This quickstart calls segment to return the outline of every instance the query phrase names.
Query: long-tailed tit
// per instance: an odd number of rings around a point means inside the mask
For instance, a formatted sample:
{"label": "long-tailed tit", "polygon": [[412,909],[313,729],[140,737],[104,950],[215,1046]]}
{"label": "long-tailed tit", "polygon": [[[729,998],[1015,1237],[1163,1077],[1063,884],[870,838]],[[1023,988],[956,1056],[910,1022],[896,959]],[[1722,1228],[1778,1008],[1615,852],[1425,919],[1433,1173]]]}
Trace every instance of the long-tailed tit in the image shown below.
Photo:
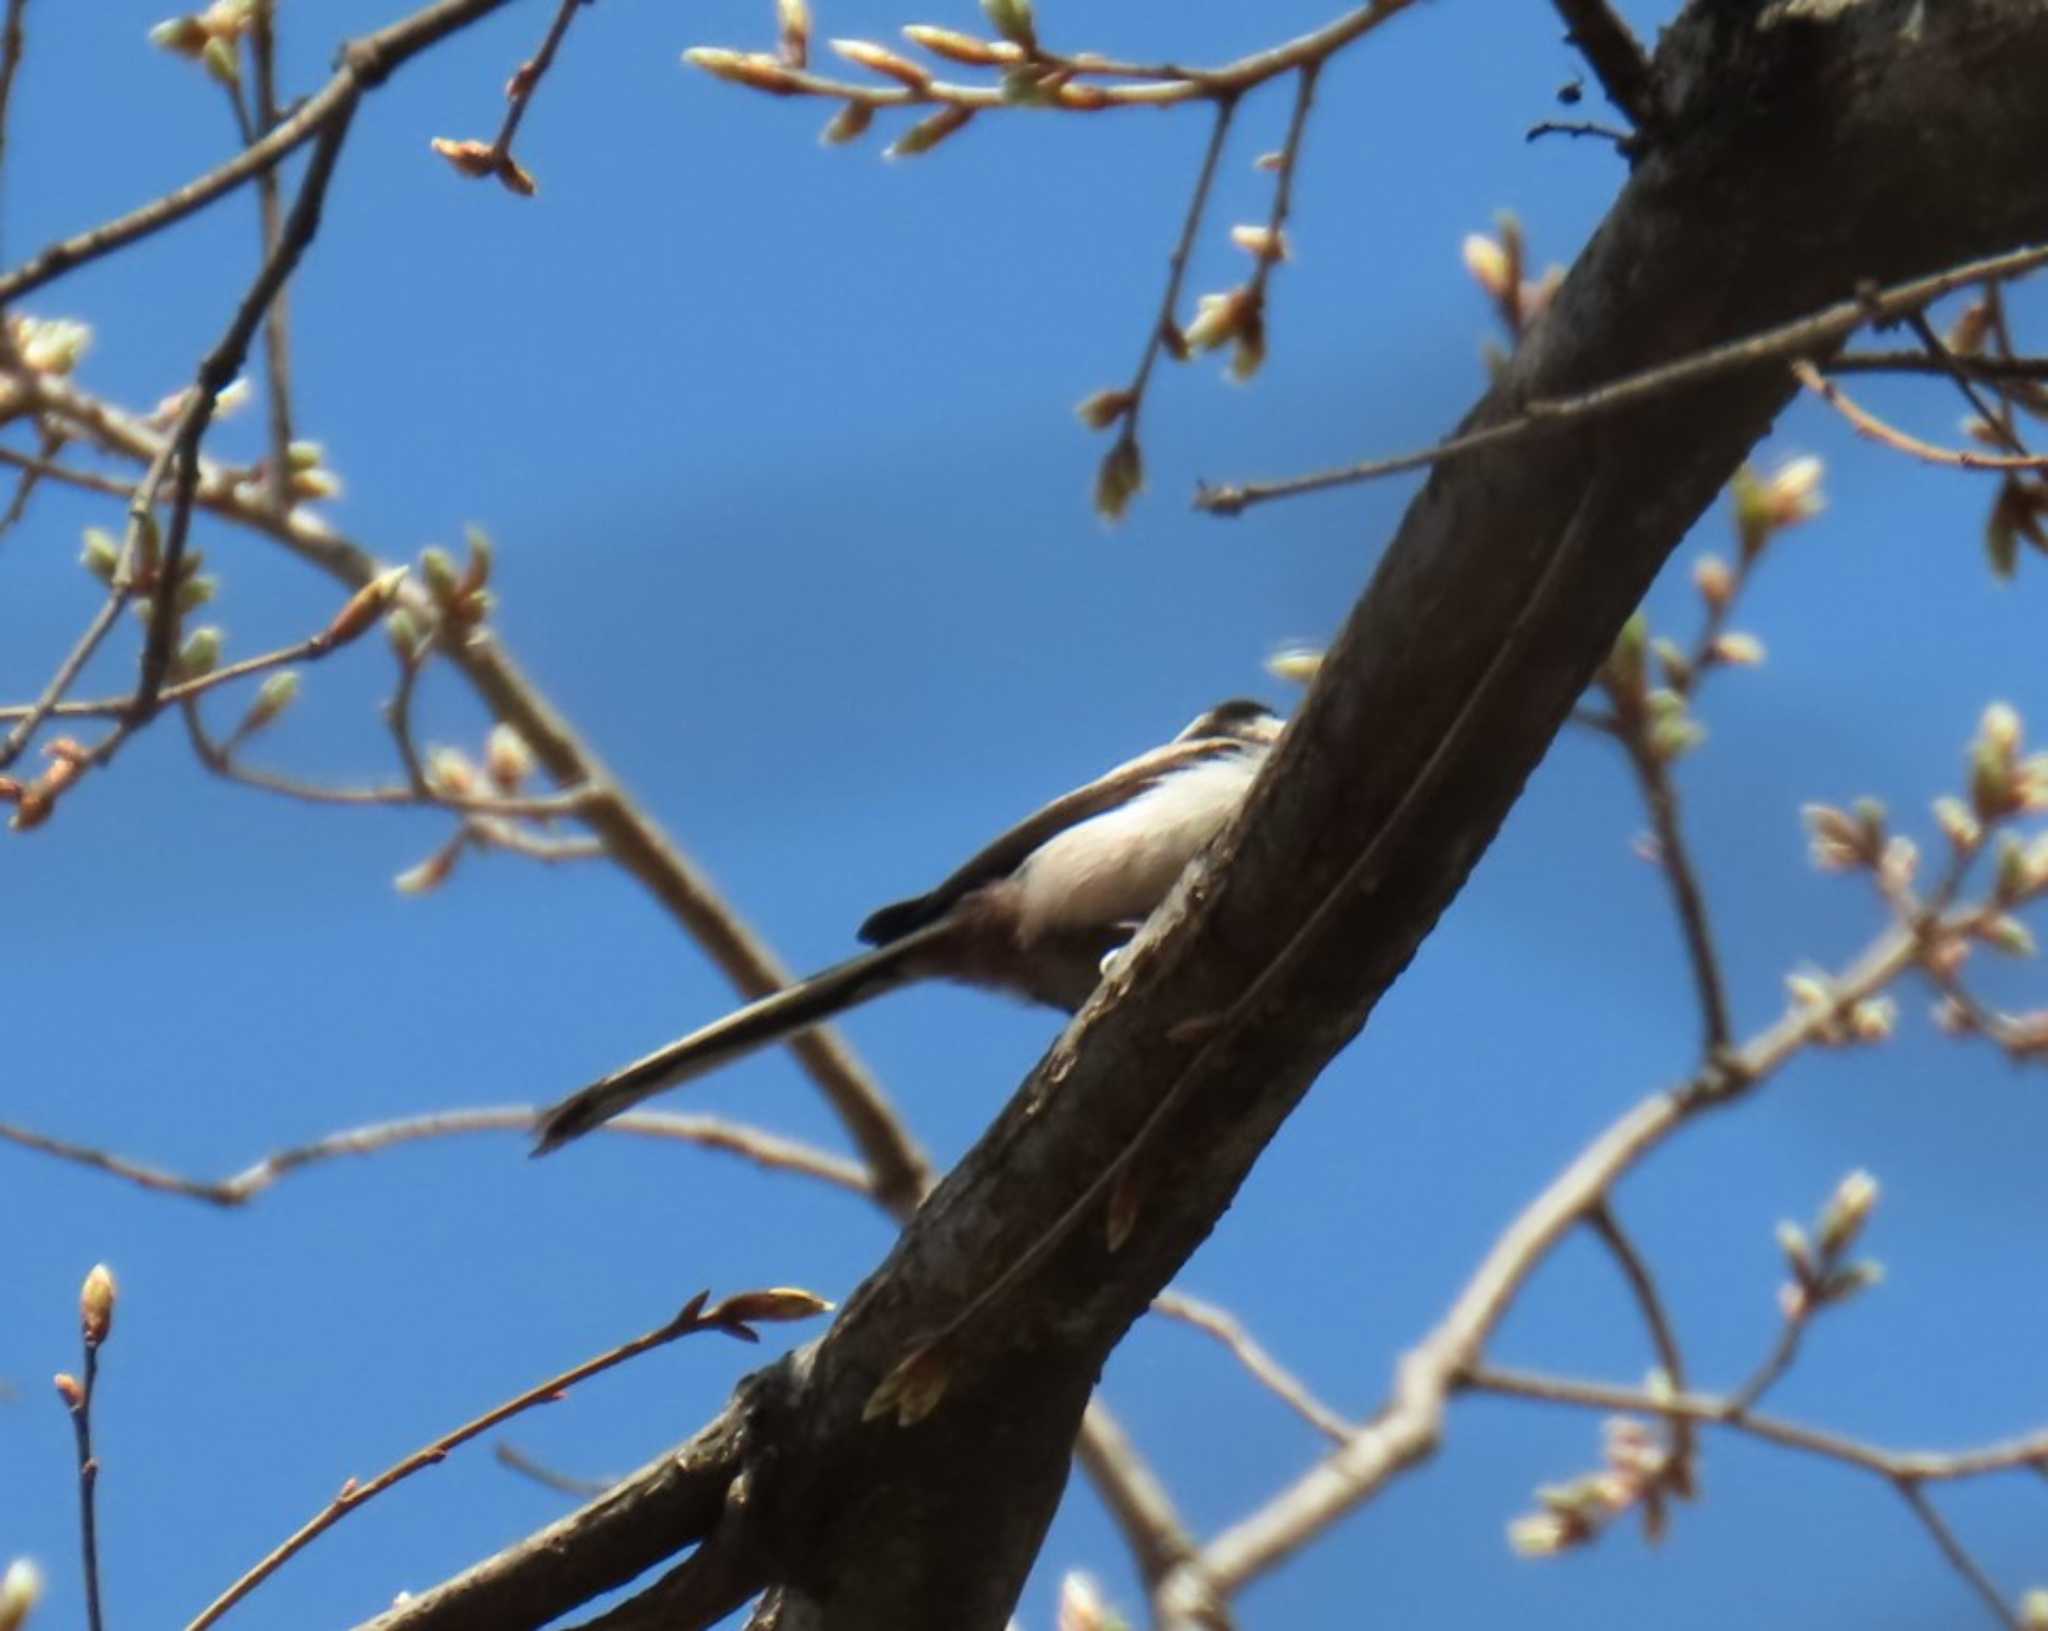
{"label": "long-tailed tit", "polygon": [[925,895],[882,907],[861,925],[858,938],[877,948],[755,1001],[579,1090],[542,1114],[535,1154],[545,1154],[654,1094],[826,1021],[837,1013],[916,980],[942,978],[1003,990],[1071,1012],[1083,1005],[1098,983],[1105,958],[1128,940],[1237,809],[1280,731],[1282,723],[1260,703],[1235,699],[1208,710],[1172,739],[1043,807],[988,845]]}

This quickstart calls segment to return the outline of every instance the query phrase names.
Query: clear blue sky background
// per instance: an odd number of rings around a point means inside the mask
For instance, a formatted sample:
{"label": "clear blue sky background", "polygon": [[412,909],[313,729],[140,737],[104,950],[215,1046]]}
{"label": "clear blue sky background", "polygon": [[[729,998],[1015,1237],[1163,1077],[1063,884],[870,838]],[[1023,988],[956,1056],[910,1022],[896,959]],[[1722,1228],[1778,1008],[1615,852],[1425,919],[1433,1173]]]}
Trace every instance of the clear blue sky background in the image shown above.
{"label": "clear blue sky background", "polygon": [[[1602,144],[1522,140],[1578,68],[1540,0],[1421,7],[1333,66],[1310,134],[1264,376],[1236,389],[1209,363],[1166,373],[1147,419],[1152,491],[1114,532],[1088,511],[1096,442],[1067,410],[1132,364],[1207,126],[1202,113],[994,117],[916,163],[815,145],[826,108],[751,96],[678,66],[685,45],[767,43],[768,5],[602,6],[583,13],[520,141],[543,191],[529,203],[451,175],[427,139],[493,133],[503,77],[540,36],[545,9],[518,5],[405,71],[366,102],[295,304],[300,418],[349,483],[335,522],[394,561],[480,521],[499,541],[503,639],[793,965],[836,959],[871,906],[919,888],[996,828],[1233,693],[1292,699],[1259,665],[1277,643],[1331,634],[1413,490],[1399,481],[1211,522],[1188,511],[1193,481],[1286,473],[1427,442],[1475,396],[1489,315],[1458,264],[1460,237],[1514,206],[1543,260],[1571,258],[1623,177]],[[125,1288],[99,1411],[106,1588],[114,1625],[177,1625],[334,1491],[521,1386],[659,1321],[689,1292],[787,1282],[843,1297],[885,1249],[885,1224],[854,1200],[690,1149],[601,1138],[542,1165],[491,1135],[306,1172],[243,1213],[217,1213],[0,1146],[0,1553],[43,1560],[50,1626],[79,1625],[69,1427],[46,1378],[75,1364],[75,1286],[103,1258]],[[728,990],[663,915],[612,871],[473,857],[438,895],[403,899],[389,884],[446,830],[420,814],[313,811],[210,782],[170,727],[151,732],[44,830],[0,845],[9,1042],[0,1117],[205,1175],[328,1130],[439,1107],[543,1100],[721,1010]],[[1182,1284],[1227,1304],[1337,1408],[1362,1416],[1516,1207],[1624,1105],[1687,1069],[1697,1025],[1661,882],[1628,848],[1643,819],[1611,747],[1567,737],[1412,970],[1286,1129]],[[1776,1402],[1789,1414],[1894,1444],[1960,1445],[2039,1424],[2046,1102],[2040,1081],[1934,1035],[1915,991],[1893,1047],[1810,1059],[1740,1112],[1699,1127],[1624,1187],[1618,1207],[1657,1266],[1702,1382],[1735,1381],[1774,1335],[1775,1224],[1866,1163],[1887,1185],[1871,1244],[1890,1282],[1823,1325]],[[1875,792],[1920,830],[1988,699],[2043,712],[2041,570],[1995,585],[1977,540],[1990,489],[1871,455],[1803,406],[1763,451],[1829,457],[1829,514],[1787,542],[1738,620],[1769,643],[1770,665],[1710,689],[1711,742],[1681,773],[1745,1031],[1777,1015],[1789,967],[1843,962],[1881,925],[1867,890],[1808,869],[1798,805]],[[1701,1500],[1654,1551],[1631,1529],[1559,1563],[1516,1561],[1502,1529],[1534,1487],[1594,1463],[1595,1417],[1476,1401],[1456,1409],[1444,1453],[1244,1599],[1246,1625],[1948,1626],[1980,1612],[1885,1488],[1844,1471],[1715,1437]],[[231,140],[218,92],[143,41],[157,0],[32,5],[0,214],[6,264],[207,168]],[[352,1518],[239,1611],[245,1625],[347,1624],[521,1536],[564,1507],[473,1448]],[[1201,1534],[1241,1517],[1309,1465],[1319,1443],[1202,1336],[1148,1322],[1116,1354],[1103,1386]],[[140,407],[186,382],[250,275],[255,205],[242,195],[29,303],[97,326],[84,383]],[[942,1160],[962,1151],[1055,1034],[1055,1018],[969,993],[931,990],[856,1015],[847,1030]],[[759,1354],[699,1339],[591,1385],[508,1435],[568,1472],[624,1472],[697,1426]],[[0,668],[9,697],[31,696],[97,602],[77,536],[115,507],[50,491],[0,548]],[[1634,1381],[1649,1363],[1640,1327],[1599,1252],[1574,1242],[1528,1291],[1496,1346],[1500,1359]],[[1054,42],[1215,61],[1323,20],[1327,6],[1046,5]],[[375,641],[320,669],[261,757],[311,777],[383,776],[388,658]],[[333,589],[255,538],[204,525],[234,655],[304,636],[332,611]],[[1262,217],[1288,97],[1278,86],[1245,106],[1191,289],[1237,280],[1227,224]],[[2014,1480],[1940,1495],[2009,1592],[2046,1576],[2039,1483]],[[1020,1613],[1044,1631],[1060,1572],[1083,1566],[1139,1607],[1119,1541],[1078,1479]],[[690,1090],[688,1102],[836,1143],[807,1083],[777,1055]],[[296,0],[282,8],[289,86],[314,87],[339,39],[395,13]],[[904,20],[977,26],[972,6],[824,0],[819,33],[887,37]],[[1651,598],[1660,624],[1691,631],[1690,560],[1727,535],[1717,512]],[[477,709],[443,676],[421,698],[425,736],[474,746]],[[1880,396],[1946,435],[1957,406],[1934,388]],[[247,412],[216,445],[254,457],[261,413]]]}

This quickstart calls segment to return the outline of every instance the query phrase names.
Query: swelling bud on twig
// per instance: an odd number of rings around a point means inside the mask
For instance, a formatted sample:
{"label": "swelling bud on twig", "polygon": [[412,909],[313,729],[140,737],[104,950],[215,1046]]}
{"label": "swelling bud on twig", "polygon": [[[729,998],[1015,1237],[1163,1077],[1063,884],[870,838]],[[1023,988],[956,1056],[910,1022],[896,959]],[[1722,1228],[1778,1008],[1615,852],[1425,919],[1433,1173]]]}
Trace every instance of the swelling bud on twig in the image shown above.
{"label": "swelling bud on twig", "polygon": [[405,567],[394,567],[380,574],[354,593],[316,639],[315,648],[323,651],[349,643],[363,635],[380,620],[396,598],[407,572]]}
{"label": "swelling bud on twig", "polygon": [[819,139],[821,144],[828,146],[844,145],[856,140],[869,129],[873,122],[874,110],[870,103],[850,101],[840,108],[821,130]]}
{"label": "swelling bud on twig", "polygon": [[1037,48],[1034,13],[1030,0],[982,0],[982,9],[998,33],[1027,52],[1035,52]]}
{"label": "swelling bud on twig", "polygon": [[840,38],[829,41],[833,50],[844,59],[896,80],[913,91],[921,94],[930,91],[932,76],[921,66],[876,43],[859,39]]}
{"label": "swelling bud on twig", "polygon": [[1826,1206],[1819,1223],[1819,1247],[1824,1257],[1833,1258],[1847,1250],[1858,1239],[1872,1214],[1880,1194],[1880,1185],[1867,1170],[1857,1169],[1842,1179]]}
{"label": "swelling bud on twig", "polygon": [[1111,449],[1099,466],[1093,502],[1098,514],[1108,521],[1115,522],[1123,518],[1133,497],[1143,488],[1142,454],[1135,439],[1126,434]]}
{"label": "swelling bud on twig", "polygon": [[515,794],[535,769],[535,757],[531,748],[515,727],[501,721],[492,727],[486,740],[485,767],[490,779],[501,793]]}
{"label": "swelling bud on twig", "polygon": [[91,1269],[83,1282],[80,1295],[80,1316],[83,1339],[88,1347],[97,1348],[105,1342],[110,1334],[117,1301],[117,1285],[111,1270],[102,1262]]}
{"label": "swelling bud on twig", "polygon": [[884,150],[883,157],[891,159],[920,155],[929,151],[965,127],[972,118],[972,110],[964,107],[950,106],[917,123]]}
{"label": "swelling bud on twig", "polygon": [[833,1303],[804,1289],[791,1287],[774,1287],[761,1290],[740,1293],[725,1299],[703,1312],[701,1318],[707,1324],[733,1324],[780,1323],[804,1320],[832,1310]]}
{"label": "swelling bud on twig", "polygon": [[1022,51],[1010,41],[992,42],[952,30],[931,25],[913,24],[904,26],[902,32],[907,39],[934,55],[963,65],[984,67],[1013,65],[1022,59]]}
{"label": "swelling bud on twig", "polygon": [[1100,431],[1109,428],[1124,418],[1135,403],[1134,393],[1128,389],[1117,388],[1100,390],[1083,399],[1076,407],[1076,415],[1087,428]]}
{"label": "swelling bud on twig", "polygon": [[211,672],[218,664],[224,643],[224,633],[218,626],[206,625],[192,631],[185,639],[174,658],[172,666],[173,677],[180,681],[199,678]]}
{"label": "swelling bud on twig", "polygon": [[762,53],[744,53],[719,47],[694,47],[682,53],[685,61],[721,79],[778,95],[793,95],[801,88],[801,83],[775,57]]}
{"label": "swelling bud on twig", "polygon": [[453,871],[461,850],[459,841],[445,845],[421,862],[393,877],[393,886],[400,894],[417,895],[427,893],[439,887]]}
{"label": "swelling bud on twig", "polygon": [[120,563],[120,549],[115,539],[102,529],[89,527],[84,530],[84,541],[80,559],[82,565],[94,576],[111,587]]}
{"label": "swelling bud on twig", "polygon": [[801,69],[806,66],[812,25],[811,13],[806,0],[776,0],[778,47],[783,61],[793,68]]}
{"label": "swelling bud on twig", "polygon": [[297,671],[286,669],[268,676],[260,686],[256,697],[233,733],[234,740],[239,742],[266,728],[295,700],[301,682]]}
{"label": "swelling bud on twig", "polygon": [[1291,259],[1291,247],[1283,230],[1261,225],[1240,224],[1233,227],[1230,236],[1235,246],[1261,261],[1282,262]]}

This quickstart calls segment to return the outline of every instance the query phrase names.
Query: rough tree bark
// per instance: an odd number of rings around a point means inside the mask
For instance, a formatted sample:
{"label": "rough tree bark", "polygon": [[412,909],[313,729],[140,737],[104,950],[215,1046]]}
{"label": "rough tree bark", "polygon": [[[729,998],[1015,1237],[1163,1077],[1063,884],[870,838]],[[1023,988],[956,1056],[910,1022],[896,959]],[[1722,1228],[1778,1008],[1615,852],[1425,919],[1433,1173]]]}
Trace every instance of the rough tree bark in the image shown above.
{"label": "rough tree bark", "polygon": [[[909,1227],[823,1340],[744,1382],[718,1422],[588,1509],[375,1622],[382,1629],[534,1626],[702,1541],[698,1551],[606,1625],[702,1625],[768,1589],[757,1623],[838,1631],[1001,1631],[1060,1493],[1089,1387],[1124,1331],[1217,1222],[1259,1152],[1332,1055],[1354,1036],[1464,880],[1657,570],[1793,392],[1783,360],[1743,369],[1620,414],[1572,419],[1440,466],[1415,502],[1239,825]],[[1660,40],[1653,71],[1668,118],[1545,317],[1465,426],[1509,420],[1522,402],[1587,390],[1883,284],[2046,236],[2048,9],[2036,0],[1697,0]],[[910,1427],[862,1415],[877,1386],[916,1345],[940,1332],[1085,1197],[1077,1227],[939,1344],[932,1368],[946,1383],[936,1410]],[[1456,6],[1420,14],[1410,27],[1473,27],[1476,14]],[[1090,1189],[1144,1130],[1137,1153],[1109,1195]],[[1111,1201],[1136,1219],[1119,1251],[1105,1239]]]}

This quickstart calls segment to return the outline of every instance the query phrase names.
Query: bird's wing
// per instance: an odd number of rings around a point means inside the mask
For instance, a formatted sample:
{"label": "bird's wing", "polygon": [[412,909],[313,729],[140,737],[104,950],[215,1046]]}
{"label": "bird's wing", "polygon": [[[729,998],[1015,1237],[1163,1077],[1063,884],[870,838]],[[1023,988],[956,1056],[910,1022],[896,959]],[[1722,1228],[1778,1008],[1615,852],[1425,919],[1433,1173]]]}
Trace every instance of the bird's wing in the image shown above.
{"label": "bird's wing", "polygon": [[1136,797],[1169,774],[1207,759],[1245,751],[1246,741],[1236,736],[1195,737],[1186,732],[1172,742],[1135,757],[1051,802],[985,846],[929,893],[877,909],[858,929],[861,941],[884,946],[942,916],[970,891],[1013,874],[1031,853],[1061,832]]}

